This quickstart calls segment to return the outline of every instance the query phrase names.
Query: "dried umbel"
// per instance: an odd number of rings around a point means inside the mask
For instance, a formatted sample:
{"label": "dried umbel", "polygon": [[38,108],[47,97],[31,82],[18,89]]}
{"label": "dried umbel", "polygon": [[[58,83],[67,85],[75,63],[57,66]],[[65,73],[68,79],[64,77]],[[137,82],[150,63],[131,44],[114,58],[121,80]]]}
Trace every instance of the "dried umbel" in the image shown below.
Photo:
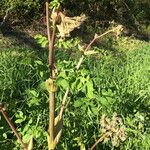
{"label": "dried umbel", "polygon": [[106,115],[102,115],[102,116],[100,120],[101,130],[102,134],[100,138],[93,144],[90,150],[94,150],[95,148],[99,143],[104,141],[105,142],[110,140],[112,143],[112,145],[118,147],[121,142],[125,141],[126,138],[125,127],[122,120],[117,114],[118,113],[114,113],[111,119],[106,117],[104,116]]}
{"label": "dried umbel", "polygon": [[103,134],[108,135],[102,140],[105,141],[109,141],[109,139],[112,143],[112,145],[117,147],[118,145],[119,147],[120,142],[126,141],[125,140],[126,138],[125,127],[122,120],[117,114],[118,113],[114,113],[112,117],[112,119],[108,118],[103,115],[102,116],[100,121],[101,129],[102,134],[105,135]]}
{"label": "dried umbel", "polygon": [[[85,21],[86,17],[84,14],[79,16],[73,17],[68,17],[63,14],[64,13],[59,13],[59,16],[61,20],[60,24],[58,25],[57,26],[58,32],[59,30],[59,35],[61,38],[68,37],[70,36],[70,32],[74,30],[75,28],[79,28],[81,24]],[[53,16],[55,16],[54,14]]]}

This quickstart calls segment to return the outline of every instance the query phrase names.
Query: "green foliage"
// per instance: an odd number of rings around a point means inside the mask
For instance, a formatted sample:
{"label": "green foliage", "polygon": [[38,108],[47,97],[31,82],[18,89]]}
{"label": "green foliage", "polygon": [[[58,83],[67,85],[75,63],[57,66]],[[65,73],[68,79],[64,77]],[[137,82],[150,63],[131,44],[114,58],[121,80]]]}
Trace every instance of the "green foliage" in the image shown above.
{"label": "green foliage", "polygon": [[42,46],[40,47],[45,47],[48,43],[48,41],[46,37],[39,34],[37,34],[34,38],[38,41],[36,42]]}
{"label": "green foliage", "polygon": [[[56,110],[60,109],[60,104],[65,91],[67,87],[71,88],[69,96],[69,102],[65,112],[62,138],[56,149],[72,150],[81,149],[89,149],[101,135],[100,118],[104,114],[110,118],[114,112],[117,112],[123,120],[123,122],[126,127],[127,140],[120,144],[117,148],[112,146],[111,142],[105,142],[98,145],[97,149],[109,150],[118,149],[122,150],[127,149],[139,150],[141,149],[148,150],[150,146],[149,143],[150,132],[149,127],[149,107],[150,105],[149,100],[150,96],[149,92],[150,88],[149,85],[150,57],[149,44],[144,42],[128,38],[121,38],[112,45],[112,50],[101,49],[97,47],[93,48],[98,52],[96,56],[92,55],[87,57],[79,70],[74,69],[81,55],[81,53],[77,47],[81,40],[73,38],[69,40],[61,40],[56,43],[56,60],[58,75],[56,82],[59,87],[57,95]],[[47,150],[47,139],[48,105],[48,97],[45,86],[45,81],[48,76],[48,69],[46,52],[41,56],[37,53],[30,50],[9,49],[1,52],[0,63],[0,94],[1,101],[9,103],[9,115],[10,117],[17,127],[17,129],[23,138],[23,142],[28,142],[33,135],[34,141],[34,149],[40,150],[41,149]],[[8,145],[11,149],[19,149],[19,145],[15,138],[11,138],[13,134],[10,130],[3,117],[0,123],[0,146],[5,149],[8,149]],[[14,141],[9,146],[7,138]],[[45,39],[40,41],[40,45]],[[38,40],[43,38],[41,35]]]}
{"label": "green foliage", "polygon": [[[43,90],[43,79],[45,79],[46,72],[45,72],[47,68],[43,63],[38,57],[36,53],[30,50],[21,50],[17,49],[15,50],[9,49],[11,50],[5,50],[1,51],[0,64],[0,101],[9,104],[8,109],[9,107],[9,116],[16,125],[20,125],[20,127],[16,129],[21,132],[21,134],[25,140],[29,140],[28,135],[32,135],[36,138],[40,138],[37,132],[40,132],[40,134],[44,134],[44,129],[43,125],[39,125],[39,119],[35,114],[41,110],[40,114],[44,113],[42,109],[37,109],[36,111],[36,108],[40,108],[39,106],[39,102],[40,104],[46,101],[46,94],[44,93],[40,94]],[[4,130],[0,130],[1,147],[5,147],[3,146],[8,144],[7,143],[6,137],[8,138],[13,135],[8,126],[5,120],[2,119],[0,124],[0,128],[1,127],[5,126],[6,128]],[[13,142],[10,147],[14,147],[14,143],[16,146],[16,148],[19,147],[18,142]],[[36,125],[41,127],[35,127],[32,125]],[[42,74],[43,70],[44,68],[44,75]],[[25,110],[23,109],[22,111],[22,108],[26,108]],[[41,117],[40,117],[41,120],[43,118]]]}
{"label": "green foliage", "polygon": [[56,8],[56,9],[60,7],[62,2],[65,0],[52,0],[50,3],[50,8],[53,9],[51,8]]}

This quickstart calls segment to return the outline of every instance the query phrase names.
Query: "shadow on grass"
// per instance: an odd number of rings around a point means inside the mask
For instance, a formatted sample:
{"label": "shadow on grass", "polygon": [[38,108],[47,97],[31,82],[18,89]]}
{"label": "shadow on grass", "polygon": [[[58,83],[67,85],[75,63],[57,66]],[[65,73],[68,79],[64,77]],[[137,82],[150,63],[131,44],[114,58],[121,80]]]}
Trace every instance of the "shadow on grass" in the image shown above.
{"label": "shadow on grass", "polygon": [[[9,25],[5,23],[4,25],[0,26],[0,30],[4,38],[8,38],[10,40],[11,44],[11,46],[15,47],[16,46],[18,47],[29,48],[33,50],[40,51],[46,50],[46,48],[42,48],[36,41],[36,40],[27,33],[20,30],[19,30],[13,28]],[[5,45],[8,46],[10,45]]]}

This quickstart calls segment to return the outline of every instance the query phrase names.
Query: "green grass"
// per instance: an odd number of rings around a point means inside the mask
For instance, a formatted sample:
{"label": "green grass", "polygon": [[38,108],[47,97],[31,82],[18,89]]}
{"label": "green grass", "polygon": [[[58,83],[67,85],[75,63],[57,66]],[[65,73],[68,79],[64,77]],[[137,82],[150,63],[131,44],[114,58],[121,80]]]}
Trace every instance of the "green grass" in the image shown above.
{"label": "green grass", "polygon": [[[115,111],[123,118],[124,123],[126,126],[127,137],[126,141],[120,144],[118,148],[112,146],[110,141],[99,145],[96,149],[111,150],[115,149],[126,150],[148,150],[150,147],[149,143],[150,131],[150,101],[150,56],[149,43],[129,38],[125,38],[123,37],[111,46],[111,50],[96,48],[101,54],[97,56],[88,57],[83,64],[78,72],[74,71],[73,68],[78,59],[71,55],[70,56],[70,51],[57,51],[56,56],[57,63],[59,73],[62,72],[62,77],[66,76],[62,85],[59,81],[60,87],[57,96],[57,109],[58,109],[60,101],[64,93],[65,84],[69,84],[73,87],[70,96],[70,102],[66,111],[64,121],[64,128],[61,142],[58,145],[57,149],[72,150],[80,149],[80,146],[84,144],[88,150],[98,137],[99,138],[101,134],[100,125],[100,118],[103,113],[110,118]],[[11,43],[8,48],[2,41],[0,56],[0,102],[6,102],[9,104],[8,109],[8,113],[13,122],[19,119],[20,123],[15,123],[19,132],[20,132],[23,137],[23,141],[27,141],[31,135],[34,135],[35,142],[34,143],[36,150],[47,149],[46,136],[48,117],[48,96],[44,86],[44,82],[48,77],[47,52],[42,52],[42,53],[26,47],[15,47]],[[6,147],[2,149],[8,149],[7,144],[11,142],[12,149],[19,149],[19,146],[16,141],[15,136],[12,142],[12,133],[3,118],[0,123],[0,127],[4,127],[4,129],[0,129],[0,147]],[[67,61],[60,61],[64,59]],[[23,119],[21,114],[21,113],[23,113]],[[72,86],[73,83],[76,86]]]}
{"label": "green grass", "polygon": [[[91,65],[91,72],[96,80],[95,79],[95,84],[99,89],[99,94],[103,96],[103,90],[109,91],[110,90],[113,94],[109,96],[113,98],[114,102],[108,103],[105,110],[105,104],[101,103],[102,110],[101,113],[110,114],[114,112],[118,112],[118,113],[123,115],[125,120],[126,125],[130,128],[134,128],[134,130],[138,130],[135,133],[129,132],[130,136],[132,136],[127,139],[126,144],[122,149],[141,149],[141,147],[146,150],[150,148],[146,136],[150,136],[150,127],[149,129],[150,120],[149,116],[150,112],[150,105],[149,101],[150,97],[150,53],[150,46],[148,43],[128,38],[122,38],[116,46],[115,44],[115,48],[118,49],[118,52],[107,51],[101,59],[95,62],[94,72]],[[143,125],[142,129],[138,129],[137,125],[141,123]],[[126,120],[128,117],[134,120],[132,123]],[[136,119],[142,117],[144,118],[144,120]],[[128,124],[132,124],[132,127]],[[137,133],[140,136],[136,136]],[[146,138],[147,142],[144,142]]]}

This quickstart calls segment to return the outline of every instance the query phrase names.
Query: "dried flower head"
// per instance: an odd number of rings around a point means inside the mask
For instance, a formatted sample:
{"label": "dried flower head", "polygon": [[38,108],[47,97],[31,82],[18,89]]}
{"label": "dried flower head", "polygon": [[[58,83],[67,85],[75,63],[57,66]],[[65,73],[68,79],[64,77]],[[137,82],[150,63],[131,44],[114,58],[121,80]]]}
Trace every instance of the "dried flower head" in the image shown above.
{"label": "dried flower head", "polygon": [[55,8],[52,10],[51,17],[53,21],[53,25],[54,23],[54,21],[58,20],[56,18],[58,17],[58,13],[55,9]]}
{"label": "dried flower head", "polygon": [[68,17],[66,16],[62,13],[60,13],[61,23],[58,25],[57,26],[59,32],[59,36],[63,38],[65,37],[69,37],[70,36],[70,32],[74,30],[75,28],[79,28],[81,24],[85,21],[86,17],[84,14],[76,17]]}
{"label": "dried flower head", "polygon": [[113,113],[113,115],[111,119],[110,118],[106,118],[103,114],[100,121],[102,135],[106,134],[107,136],[106,135],[104,139],[103,139],[105,142],[109,140],[108,139],[110,140],[113,146],[119,146],[120,142],[126,141],[125,140],[126,138],[125,127],[122,120],[117,114],[118,113]]}

